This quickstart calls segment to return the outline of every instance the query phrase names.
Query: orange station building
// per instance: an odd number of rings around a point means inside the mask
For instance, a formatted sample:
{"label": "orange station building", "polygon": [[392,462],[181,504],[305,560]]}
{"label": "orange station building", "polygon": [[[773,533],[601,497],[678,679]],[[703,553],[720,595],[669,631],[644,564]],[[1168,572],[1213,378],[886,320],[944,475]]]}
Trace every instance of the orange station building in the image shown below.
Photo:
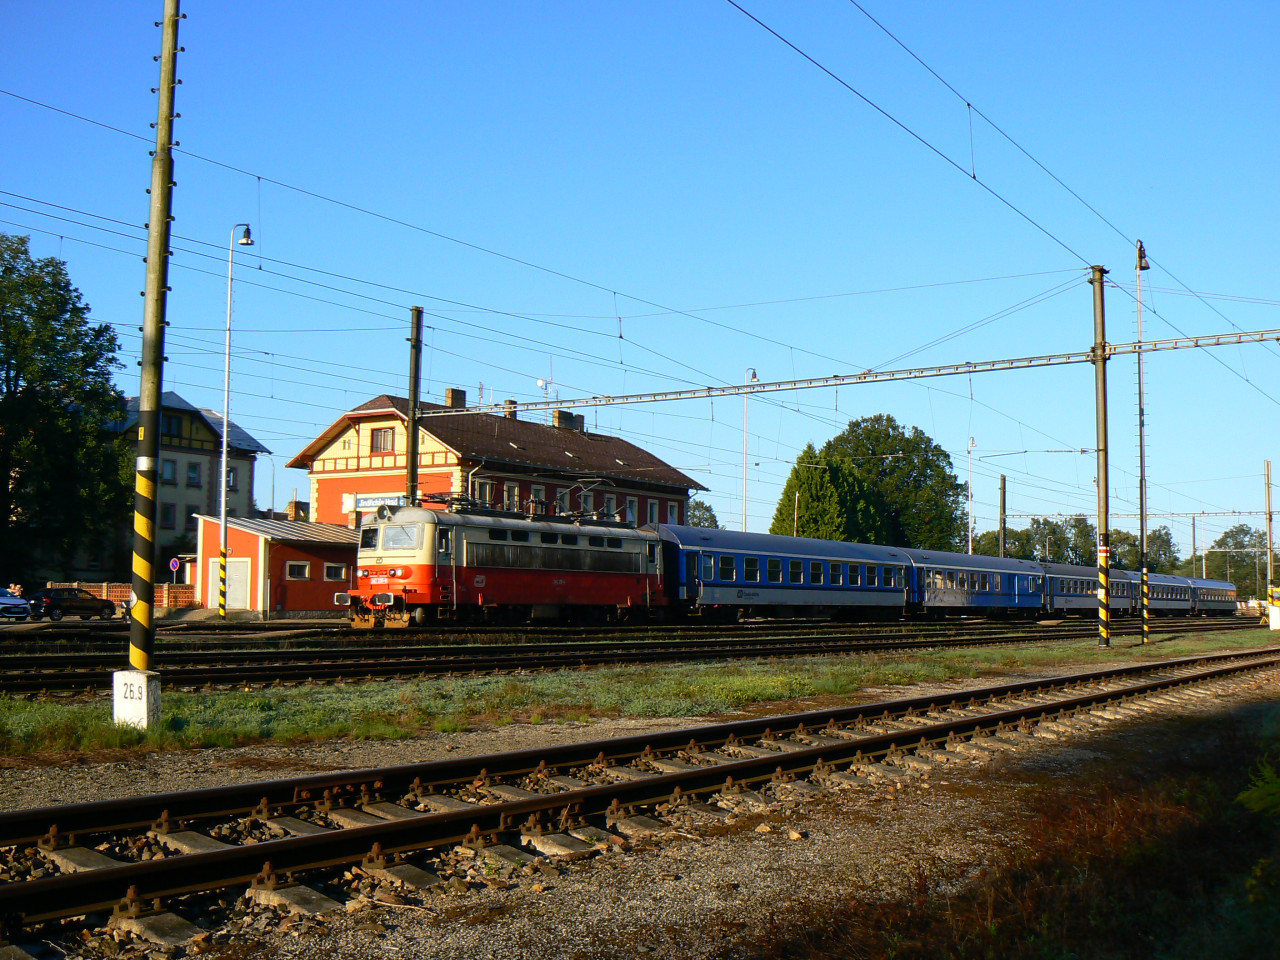
{"label": "orange station building", "polygon": [[[690,491],[707,489],[654,455],[620,438],[586,432],[583,417],[556,410],[550,424],[516,418],[514,408],[505,415],[484,414],[419,417],[418,475],[420,496],[428,498],[431,494],[465,496],[481,504],[539,515],[576,513],[614,516],[640,524],[658,522],[685,523]],[[380,506],[403,504],[407,469],[408,399],[382,395],[347,412],[297,455],[287,466],[308,470],[312,521],[354,527]],[[422,403],[421,410],[466,409],[465,390],[449,389],[445,405]]]}

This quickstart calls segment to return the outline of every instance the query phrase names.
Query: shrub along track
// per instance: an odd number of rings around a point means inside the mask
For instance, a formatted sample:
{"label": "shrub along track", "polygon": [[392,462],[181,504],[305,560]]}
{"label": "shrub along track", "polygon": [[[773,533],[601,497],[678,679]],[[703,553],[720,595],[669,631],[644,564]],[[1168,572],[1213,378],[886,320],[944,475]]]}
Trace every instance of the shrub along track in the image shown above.
{"label": "shrub along track", "polygon": [[[341,907],[298,879],[337,886],[342,866],[380,881],[421,890],[440,884],[468,889],[458,863],[486,862],[498,870],[538,875],[535,852],[549,859],[587,857],[602,846],[664,835],[677,823],[705,822],[772,794],[814,794],[828,788],[921,777],[936,763],[1017,749],[1034,735],[1052,738],[1151,710],[1218,694],[1243,678],[1273,683],[1280,670],[1280,647],[1251,652],[1187,658],[921,698],[745,720],[677,731],[380,769],[323,773],[269,782],[12,812],[0,815],[0,912],[13,929],[116,907],[115,923],[153,938],[181,941],[200,933],[179,915],[200,916],[209,903],[188,895],[251,882],[249,898],[300,912]],[[166,898],[173,913],[146,918],[144,901]]]}
{"label": "shrub along track", "polygon": [[[212,651],[160,649],[154,663],[166,688],[181,689],[419,677],[486,672],[498,673],[598,666],[877,652],[1096,638],[1096,628],[1090,623],[1075,621],[1055,625],[982,627],[965,633],[917,628],[914,635],[856,630],[777,629],[734,636],[687,639],[619,639],[474,645],[387,646],[245,649]],[[0,658],[0,693],[36,696],[61,692],[109,695],[112,671],[124,668],[122,648],[108,653],[23,653]],[[1161,621],[1152,632],[1185,634],[1251,628],[1252,621],[1232,620]],[[1113,626],[1113,636],[1139,634],[1138,623]]]}

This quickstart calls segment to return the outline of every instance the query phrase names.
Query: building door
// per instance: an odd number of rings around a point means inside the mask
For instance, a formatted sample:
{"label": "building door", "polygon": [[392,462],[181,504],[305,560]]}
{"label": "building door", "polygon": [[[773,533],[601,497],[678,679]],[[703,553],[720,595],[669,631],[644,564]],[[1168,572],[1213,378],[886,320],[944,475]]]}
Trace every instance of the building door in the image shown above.
{"label": "building door", "polygon": [[[228,558],[227,563],[227,610],[245,610],[249,608],[250,559],[246,558]],[[208,608],[217,610],[218,605],[219,583],[219,558],[209,558],[209,571]]]}

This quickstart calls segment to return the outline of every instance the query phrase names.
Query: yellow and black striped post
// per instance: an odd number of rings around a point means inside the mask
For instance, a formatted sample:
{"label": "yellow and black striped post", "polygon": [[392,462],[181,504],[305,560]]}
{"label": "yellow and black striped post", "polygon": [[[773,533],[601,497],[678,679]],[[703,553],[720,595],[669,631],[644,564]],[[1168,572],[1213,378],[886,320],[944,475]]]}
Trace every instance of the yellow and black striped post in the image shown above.
{"label": "yellow and black striped post", "polygon": [[226,620],[226,558],[227,554],[225,544],[220,547],[219,574],[219,600],[218,607],[220,619]]}
{"label": "yellow and black striped post", "polygon": [[176,77],[179,0],[165,0],[162,40],[156,147],[153,154],[146,280],[138,419],[132,575],[132,587],[135,600],[131,609],[130,663],[137,670],[150,670],[154,641],[154,566],[156,559],[155,533],[158,509],[156,491],[166,307],[173,180],[172,139]]}
{"label": "yellow and black striped post", "polygon": [[1098,552],[1098,579],[1099,645],[1105,647],[1110,646],[1109,597],[1109,544],[1105,541],[1099,543]]}
{"label": "yellow and black striped post", "polygon": [[1141,573],[1141,606],[1142,628],[1142,642],[1145,644],[1150,642],[1150,589],[1148,568],[1144,563]]}

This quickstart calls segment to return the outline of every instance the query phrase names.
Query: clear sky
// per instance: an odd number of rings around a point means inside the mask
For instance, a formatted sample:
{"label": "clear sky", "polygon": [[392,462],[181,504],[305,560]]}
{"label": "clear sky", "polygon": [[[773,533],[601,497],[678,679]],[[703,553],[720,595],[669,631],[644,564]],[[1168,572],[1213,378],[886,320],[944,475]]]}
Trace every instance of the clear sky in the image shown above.
{"label": "clear sky", "polygon": [[[1276,4],[1090,3],[738,0],[742,7],[836,76],[832,77],[725,0],[618,2],[215,3],[187,0],[180,38],[174,240],[165,385],[199,406],[221,408],[227,247],[233,223],[250,221],[258,245],[236,253],[232,417],[274,451],[276,506],[306,479],[282,465],[344,411],[383,392],[406,395],[409,305],[426,307],[425,393],[438,402],[449,385],[496,399],[541,400],[540,377],[561,398],[741,382],[748,367],[765,380],[1085,350],[1093,340],[1088,264],[1108,266],[1108,339],[1135,339],[1134,239],[1143,239],[1154,267],[1143,278],[1147,338],[1279,327],[1277,200]],[[162,1],[6,3],[0,6],[0,230],[31,234],[34,253],[63,257],[97,320],[115,325],[122,341],[120,389],[137,394],[145,237]],[[855,417],[884,412],[935,437],[965,481],[972,436],[976,529],[995,527],[999,473],[1007,473],[1011,515],[1095,510],[1093,454],[1050,452],[1094,447],[1093,371],[1086,366],[763,396],[750,400],[748,528],[767,529],[789,468],[805,442],[823,443]],[[1262,509],[1262,460],[1279,458],[1280,345],[1156,354],[1146,365],[1151,513]],[[725,525],[741,524],[743,401],[733,399],[586,410],[588,429],[625,435],[698,479]],[[1137,511],[1135,362],[1110,363],[1113,512]],[[1196,523],[1200,547],[1240,518],[1207,516]],[[1190,520],[1152,517],[1171,526],[1184,555],[1190,551]],[[259,477],[258,503],[272,500],[271,468]]]}

